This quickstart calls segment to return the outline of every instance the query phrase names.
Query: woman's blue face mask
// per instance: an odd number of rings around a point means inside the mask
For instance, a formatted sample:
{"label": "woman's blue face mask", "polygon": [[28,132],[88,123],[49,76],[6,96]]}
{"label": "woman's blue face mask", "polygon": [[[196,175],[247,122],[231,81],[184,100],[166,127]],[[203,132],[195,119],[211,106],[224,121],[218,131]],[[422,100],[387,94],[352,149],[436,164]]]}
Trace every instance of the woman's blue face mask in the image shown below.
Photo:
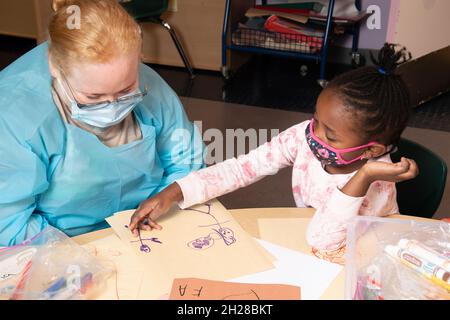
{"label": "woman's blue face mask", "polygon": [[[88,124],[95,127],[104,128],[112,126],[119,123],[127,117],[138,103],[142,101],[147,92],[148,91],[142,92],[138,89],[111,102],[110,101],[90,104],[81,104],[76,101],[72,92],[72,96],[71,98],[62,84],[60,79],[56,78],[70,103],[71,113],[72,119]],[[71,86],[67,83],[69,87]]]}

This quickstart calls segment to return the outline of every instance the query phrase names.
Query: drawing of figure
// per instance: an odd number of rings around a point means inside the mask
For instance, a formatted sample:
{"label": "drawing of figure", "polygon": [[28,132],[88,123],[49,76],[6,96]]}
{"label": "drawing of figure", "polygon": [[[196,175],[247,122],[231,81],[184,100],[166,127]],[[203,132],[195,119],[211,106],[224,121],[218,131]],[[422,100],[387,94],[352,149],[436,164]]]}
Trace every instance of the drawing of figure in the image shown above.
{"label": "drawing of figure", "polygon": [[219,230],[213,229],[215,231],[219,234],[225,243],[226,245],[230,245],[236,242],[236,238],[234,236],[234,231],[229,228],[220,228]]}
{"label": "drawing of figure", "polygon": [[196,239],[188,243],[188,246],[194,249],[206,249],[210,247],[214,244],[214,239],[209,235],[206,237],[204,237]]}
{"label": "drawing of figure", "polygon": [[211,229],[216,232],[210,234],[205,237],[198,238],[188,243],[188,246],[194,249],[201,250],[206,249],[214,245],[214,241],[217,240],[222,239],[227,246],[228,246],[236,242],[236,238],[234,236],[234,232],[229,228],[222,228],[218,230],[216,229]]}
{"label": "drawing of figure", "polygon": [[140,251],[147,253],[151,252],[151,248],[146,244],[145,245],[144,241],[149,241],[161,244],[163,243],[157,238],[151,237],[153,238],[142,238],[139,231],[139,240],[133,241],[130,242],[132,243],[137,242],[141,242]]}
{"label": "drawing of figure", "polygon": [[[224,240],[225,245],[229,246],[236,242],[236,239],[234,235],[234,231],[230,228],[222,227],[222,225],[230,221],[219,222],[215,216],[211,213],[212,209],[212,204],[208,203],[204,205],[207,207],[207,210],[192,209],[186,209],[184,210],[195,211],[201,213],[208,214],[213,220],[214,218],[215,223],[210,225],[200,226],[198,227],[210,227],[212,232],[207,235],[193,240],[187,243],[188,247],[197,250],[204,250],[209,248],[213,246],[216,240]],[[214,226],[218,226],[218,228],[213,228]]]}
{"label": "drawing of figure", "polygon": [[[139,240],[134,241],[130,241],[131,243],[140,242],[140,251],[143,252],[147,253],[151,252],[151,248],[146,243],[145,245],[144,241],[150,241],[156,243],[162,244],[162,243],[159,239],[155,237],[147,238],[142,238],[141,235],[139,228],[138,230],[138,234]],[[128,228],[128,224],[123,227]]]}

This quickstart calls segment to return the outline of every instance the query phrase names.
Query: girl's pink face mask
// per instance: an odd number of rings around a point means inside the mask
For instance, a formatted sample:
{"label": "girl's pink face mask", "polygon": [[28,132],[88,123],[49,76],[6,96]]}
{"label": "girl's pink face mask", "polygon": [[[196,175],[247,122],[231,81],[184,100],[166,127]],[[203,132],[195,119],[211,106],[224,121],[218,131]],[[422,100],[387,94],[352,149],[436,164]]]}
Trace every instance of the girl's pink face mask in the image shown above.
{"label": "girl's pink face mask", "polygon": [[354,158],[350,160],[345,160],[342,156],[343,154],[363,149],[372,146],[378,142],[373,141],[361,146],[353,147],[354,148],[337,149],[330,146],[318,138],[314,133],[314,119],[311,120],[305,131],[306,139],[309,146],[311,150],[318,160],[327,165],[334,166],[334,167],[348,165],[360,160],[363,158],[363,154]]}

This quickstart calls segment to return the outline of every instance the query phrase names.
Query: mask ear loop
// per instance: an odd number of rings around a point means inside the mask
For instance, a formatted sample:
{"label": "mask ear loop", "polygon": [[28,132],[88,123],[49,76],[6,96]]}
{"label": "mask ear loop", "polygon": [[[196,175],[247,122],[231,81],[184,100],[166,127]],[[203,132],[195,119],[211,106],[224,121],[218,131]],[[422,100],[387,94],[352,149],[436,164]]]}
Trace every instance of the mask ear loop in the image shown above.
{"label": "mask ear loop", "polygon": [[[389,147],[390,147],[388,151],[387,151],[381,155],[377,157],[377,159],[382,157],[386,155],[394,153],[398,151],[398,147],[396,142],[395,144],[390,145]],[[361,159],[365,159],[364,155]]]}
{"label": "mask ear loop", "polygon": [[60,90],[56,90],[56,88],[54,88],[56,92],[58,98],[61,104],[62,103],[67,104],[67,102],[65,101],[63,101],[62,97],[61,97],[59,92],[62,91],[64,92],[65,97],[66,97],[68,102],[71,103],[75,101],[68,95],[67,91],[64,87],[62,83],[60,78],[54,77],[52,77],[60,88]]}
{"label": "mask ear loop", "polygon": [[69,96],[60,79],[59,78],[55,78],[59,86],[62,90],[64,93],[64,94],[69,101],[72,102],[72,100]]}
{"label": "mask ear loop", "polygon": [[69,102],[73,103],[74,101],[77,105],[78,108],[78,102],[76,99],[72,88],[67,80],[67,78],[65,74],[62,69],[59,69],[59,70],[61,77],[64,77],[65,82],[72,96],[72,99],[69,95],[60,78],[56,78],[60,87],[62,88]]}

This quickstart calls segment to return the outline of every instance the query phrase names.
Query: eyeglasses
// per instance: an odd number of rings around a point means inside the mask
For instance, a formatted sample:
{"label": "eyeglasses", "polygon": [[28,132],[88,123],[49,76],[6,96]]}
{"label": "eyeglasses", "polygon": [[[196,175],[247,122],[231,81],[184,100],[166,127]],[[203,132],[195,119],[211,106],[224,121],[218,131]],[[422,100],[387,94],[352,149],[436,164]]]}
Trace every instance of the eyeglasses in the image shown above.
{"label": "eyeglasses", "polygon": [[144,90],[136,93],[138,89],[134,92],[125,95],[117,98],[116,100],[110,101],[108,100],[99,102],[91,103],[80,103],[76,100],[75,96],[74,91],[63,71],[61,69],[61,73],[67,86],[68,87],[73,99],[77,105],[78,108],[83,109],[100,109],[112,103],[122,103],[130,101],[134,101],[137,99],[145,97],[148,93],[148,86],[146,85],[144,86]]}

